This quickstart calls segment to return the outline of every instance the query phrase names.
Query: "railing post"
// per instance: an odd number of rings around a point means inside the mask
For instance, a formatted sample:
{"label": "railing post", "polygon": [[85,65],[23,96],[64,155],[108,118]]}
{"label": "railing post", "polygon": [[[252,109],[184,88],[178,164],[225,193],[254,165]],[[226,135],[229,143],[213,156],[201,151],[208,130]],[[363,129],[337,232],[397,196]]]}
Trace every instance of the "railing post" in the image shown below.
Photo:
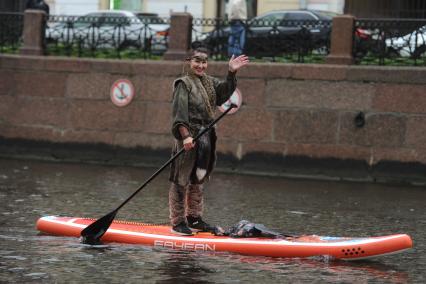
{"label": "railing post", "polygon": [[164,60],[182,60],[186,58],[190,47],[192,36],[192,15],[188,13],[172,13],[171,18],[171,25],[169,33],[169,38],[168,49],[164,56]]}
{"label": "railing post", "polygon": [[33,10],[29,9],[25,11],[24,17],[23,40],[23,47],[20,48],[20,54],[29,55],[44,55],[44,46],[45,26],[46,26],[44,22],[46,14],[44,11],[38,10]]}
{"label": "railing post", "polygon": [[346,15],[338,16],[333,18],[331,38],[331,49],[330,53],[324,61],[329,64],[334,64],[347,65],[352,64],[354,60],[352,51],[353,49],[353,39],[355,20],[354,16]]}

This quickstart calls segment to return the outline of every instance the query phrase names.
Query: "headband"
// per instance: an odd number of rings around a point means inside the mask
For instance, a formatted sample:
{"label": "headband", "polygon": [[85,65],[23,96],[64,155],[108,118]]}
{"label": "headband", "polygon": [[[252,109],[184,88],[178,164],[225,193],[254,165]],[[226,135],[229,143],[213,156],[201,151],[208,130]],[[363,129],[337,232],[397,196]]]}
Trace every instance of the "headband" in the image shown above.
{"label": "headband", "polygon": [[208,60],[208,56],[206,54],[202,53],[197,53],[199,54],[190,57],[191,60],[194,59],[202,61],[206,61]]}

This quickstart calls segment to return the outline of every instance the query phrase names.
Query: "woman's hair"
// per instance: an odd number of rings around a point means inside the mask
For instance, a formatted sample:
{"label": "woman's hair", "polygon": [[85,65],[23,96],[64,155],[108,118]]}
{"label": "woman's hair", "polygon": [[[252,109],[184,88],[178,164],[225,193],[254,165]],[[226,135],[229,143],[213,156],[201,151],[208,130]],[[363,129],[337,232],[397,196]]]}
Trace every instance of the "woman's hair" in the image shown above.
{"label": "woman's hair", "polygon": [[191,43],[191,47],[190,56],[192,56],[197,52],[205,53],[205,54],[209,55],[209,51],[206,45],[202,42],[198,41],[195,41]]}

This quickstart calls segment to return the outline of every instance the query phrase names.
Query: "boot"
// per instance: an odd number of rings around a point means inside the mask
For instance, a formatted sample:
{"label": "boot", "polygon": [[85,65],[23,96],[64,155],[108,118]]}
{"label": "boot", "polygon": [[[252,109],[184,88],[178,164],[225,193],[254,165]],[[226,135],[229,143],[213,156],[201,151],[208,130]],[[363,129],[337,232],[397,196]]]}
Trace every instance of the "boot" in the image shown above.
{"label": "boot", "polygon": [[192,231],[201,232],[212,232],[214,231],[214,227],[211,226],[207,223],[202,220],[201,217],[197,217],[187,216],[188,226]]}
{"label": "boot", "polygon": [[185,222],[182,222],[177,225],[172,227],[171,232],[176,234],[188,236],[193,235],[193,233],[190,228],[189,228]]}

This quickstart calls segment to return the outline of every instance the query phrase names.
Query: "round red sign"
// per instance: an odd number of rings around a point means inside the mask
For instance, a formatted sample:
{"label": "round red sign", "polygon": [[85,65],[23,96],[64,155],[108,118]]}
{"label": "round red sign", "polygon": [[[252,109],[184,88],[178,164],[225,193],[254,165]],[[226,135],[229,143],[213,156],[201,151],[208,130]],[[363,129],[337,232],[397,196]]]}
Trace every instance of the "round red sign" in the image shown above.
{"label": "round red sign", "polygon": [[132,100],[135,94],[134,87],[132,83],[129,80],[125,79],[119,79],[113,83],[110,94],[112,102],[117,106],[122,107],[128,105]]}

